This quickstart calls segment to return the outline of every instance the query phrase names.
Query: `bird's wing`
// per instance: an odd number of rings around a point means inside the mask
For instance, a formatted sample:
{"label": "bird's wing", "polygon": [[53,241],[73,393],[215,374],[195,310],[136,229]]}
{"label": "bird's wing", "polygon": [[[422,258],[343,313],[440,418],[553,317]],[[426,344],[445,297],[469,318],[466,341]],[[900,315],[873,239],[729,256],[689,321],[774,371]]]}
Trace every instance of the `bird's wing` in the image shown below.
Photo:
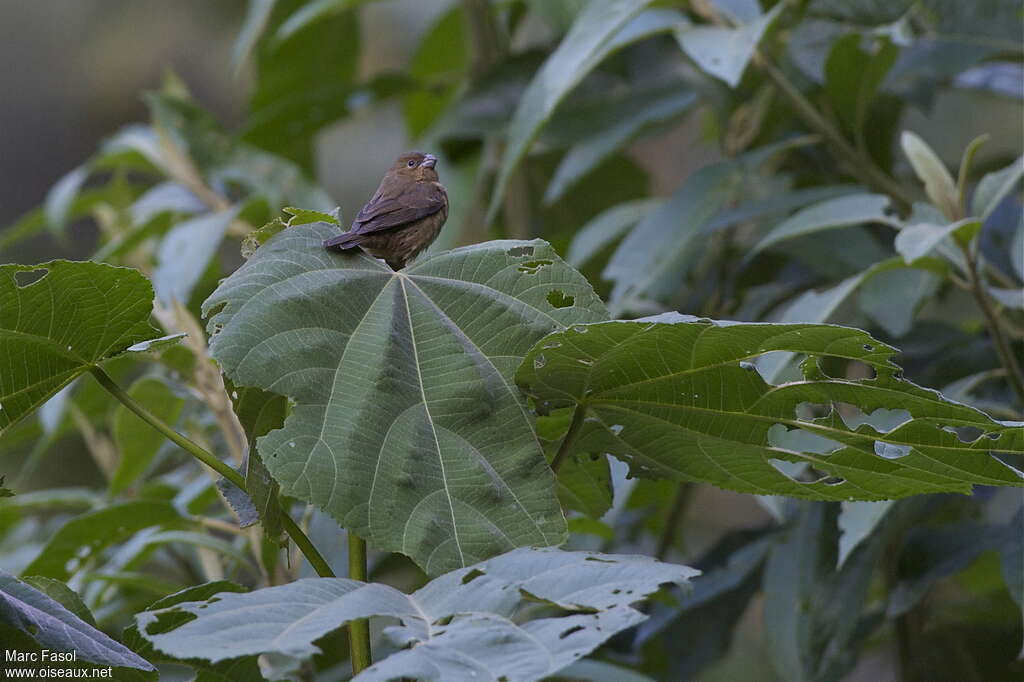
{"label": "bird's wing", "polygon": [[436,213],[444,207],[446,202],[445,192],[436,184],[417,183],[411,187],[394,196],[378,194],[360,210],[353,223],[351,233],[366,234],[391,229],[417,220]]}

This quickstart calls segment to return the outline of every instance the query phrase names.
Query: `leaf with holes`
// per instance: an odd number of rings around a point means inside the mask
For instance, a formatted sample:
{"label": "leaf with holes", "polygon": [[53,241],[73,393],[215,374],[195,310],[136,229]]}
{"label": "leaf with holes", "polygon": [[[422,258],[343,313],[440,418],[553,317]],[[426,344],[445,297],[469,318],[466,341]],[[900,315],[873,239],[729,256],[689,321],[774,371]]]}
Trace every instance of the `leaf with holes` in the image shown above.
{"label": "leaf with holes", "polygon": [[268,241],[206,301],[213,356],[236,386],[255,386],[293,399],[296,404],[283,427],[257,440],[260,456],[284,493],[312,502],[381,550],[405,552],[432,574],[472,563],[518,546],[559,544],[565,537],[565,524],[555,495],[553,478],[512,375],[529,348],[544,335],[572,324],[606,319],[605,308],[584,278],[563,262],[546,242],[496,241],[437,254],[396,273],[381,262],[365,255],[329,253],[320,244],[339,227],[322,222],[288,228]]}
{"label": "leaf with holes", "polygon": [[35,266],[17,265],[0,266],[0,435],[20,419],[34,411],[75,378],[105,360],[123,352],[135,344],[160,335],[148,322],[152,308],[153,291],[148,281],[136,270],[88,262],[52,261]]}
{"label": "leaf with holes", "polygon": [[[550,676],[591,651],[614,634],[646,618],[630,606],[668,584],[686,586],[697,570],[640,556],[611,555],[521,548],[478,564],[446,573],[409,596],[387,585],[334,578],[306,579],[245,594],[221,593],[207,601],[178,604],[170,608],[143,612],[137,616],[138,631],[159,652],[175,657],[198,658],[215,662],[268,653],[306,659],[320,651],[314,642],[353,619],[380,616],[398,618],[402,624],[385,629],[385,636],[400,647],[407,647],[364,671],[356,680],[387,680],[405,676],[425,680],[488,679],[537,680]],[[539,599],[549,604],[557,616],[529,619],[520,607]],[[167,624],[179,624],[186,616],[196,616],[173,630]]]}
{"label": "leaf with holes", "polygon": [[[660,321],[619,321],[577,326],[544,338],[526,357],[515,378],[541,410],[570,407],[583,411],[584,423],[570,452],[579,455],[609,452],[629,462],[634,473],[683,480],[701,481],[742,492],[828,500],[879,500],[933,492],[970,492],[973,485],[1024,486],[1023,475],[991,455],[992,451],[1024,455],[1024,428],[1000,423],[981,412],[902,379],[900,369],[890,360],[897,351],[859,330],[823,324],[748,324],[705,321],[671,321],[671,316],[659,316]],[[759,356],[782,351],[804,354],[803,379],[775,386],[764,381],[753,363]],[[877,430],[857,417],[881,410],[905,409],[909,416],[898,424]],[[842,362],[866,365],[876,376],[868,379],[832,378],[822,369]],[[789,461],[808,464],[806,477],[792,477],[783,471]]]}

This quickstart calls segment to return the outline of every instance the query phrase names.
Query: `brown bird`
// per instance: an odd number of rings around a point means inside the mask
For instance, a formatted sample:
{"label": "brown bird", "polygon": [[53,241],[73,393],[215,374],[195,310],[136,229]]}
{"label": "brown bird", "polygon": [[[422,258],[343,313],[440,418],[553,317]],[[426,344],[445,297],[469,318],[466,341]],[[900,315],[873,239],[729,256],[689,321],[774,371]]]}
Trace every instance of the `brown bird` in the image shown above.
{"label": "brown bird", "polygon": [[448,217],[448,199],[446,190],[439,182],[435,167],[437,159],[434,155],[417,152],[407,152],[399,157],[384,177],[372,198],[358,213],[349,231],[324,241],[323,247],[330,250],[347,251],[358,247],[374,257],[383,258],[392,269],[399,270],[435,240]]}

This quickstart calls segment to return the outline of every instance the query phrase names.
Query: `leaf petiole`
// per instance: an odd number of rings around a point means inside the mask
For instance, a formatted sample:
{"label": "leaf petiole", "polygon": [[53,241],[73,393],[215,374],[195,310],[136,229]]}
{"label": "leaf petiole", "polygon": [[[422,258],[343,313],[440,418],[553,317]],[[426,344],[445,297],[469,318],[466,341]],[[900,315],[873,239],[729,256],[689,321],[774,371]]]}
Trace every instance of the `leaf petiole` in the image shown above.
{"label": "leaf petiole", "polygon": [[[135,400],[123,389],[100,366],[94,366],[89,370],[99,384],[128,409],[180,447],[242,490],[246,492],[246,481],[241,474],[209,452],[189,439],[181,435]],[[335,577],[329,565],[307,536],[288,514],[283,514],[282,519],[285,530],[320,577]]]}

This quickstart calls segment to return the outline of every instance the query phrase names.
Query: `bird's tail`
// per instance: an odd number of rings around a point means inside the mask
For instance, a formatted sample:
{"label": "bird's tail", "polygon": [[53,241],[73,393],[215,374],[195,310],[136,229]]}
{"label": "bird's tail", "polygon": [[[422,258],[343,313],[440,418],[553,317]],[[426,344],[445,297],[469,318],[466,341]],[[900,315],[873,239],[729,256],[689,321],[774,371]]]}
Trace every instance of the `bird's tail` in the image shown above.
{"label": "bird's tail", "polygon": [[338,251],[346,251],[358,247],[359,241],[359,235],[354,235],[349,232],[324,240],[323,248]]}

